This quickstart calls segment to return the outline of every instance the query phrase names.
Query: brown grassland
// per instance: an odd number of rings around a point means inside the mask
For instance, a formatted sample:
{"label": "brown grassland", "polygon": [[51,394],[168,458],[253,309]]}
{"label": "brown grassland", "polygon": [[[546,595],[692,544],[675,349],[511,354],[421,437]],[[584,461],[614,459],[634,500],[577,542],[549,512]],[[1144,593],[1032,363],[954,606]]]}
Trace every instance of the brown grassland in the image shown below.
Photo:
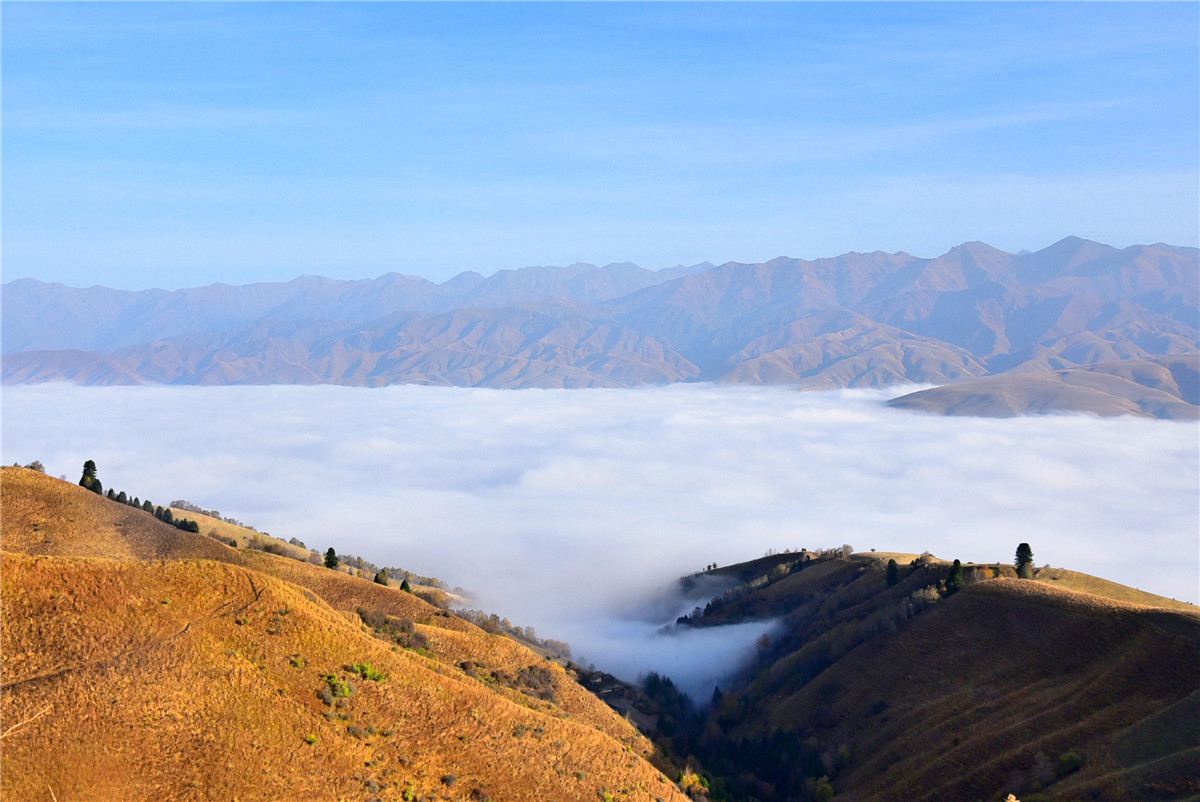
{"label": "brown grassland", "polygon": [[[945,597],[937,592],[950,570],[943,560],[903,568],[894,587],[886,584],[887,555],[857,554],[849,557],[815,560],[711,611],[697,625],[717,625],[756,616],[779,615],[779,626],[740,690],[731,691],[708,716],[702,743],[767,736],[777,729],[793,732],[826,754],[838,798],[861,800],[999,800],[1014,792],[1023,800],[1200,800],[1200,612],[1193,606],[1062,569],[1041,569],[1036,580],[1016,579],[1012,566],[968,566],[966,587]],[[770,570],[783,559],[777,555],[755,567]],[[721,570],[748,576],[755,572],[732,566]],[[1083,765],[1068,765],[1073,754]]]}
{"label": "brown grassland", "polygon": [[[0,734],[0,792],[6,800],[437,800],[678,800],[686,798],[650,761],[670,770],[638,731],[574,682],[567,672],[510,639],[487,633],[408,594],[361,578],[265,552],[234,550],[208,537],[174,529],[146,514],[33,471],[6,467],[0,475]],[[403,620],[424,637],[424,649],[410,650],[374,636],[355,611],[361,608]],[[525,670],[547,679],[547,693],[532,696],[511,680]]]}

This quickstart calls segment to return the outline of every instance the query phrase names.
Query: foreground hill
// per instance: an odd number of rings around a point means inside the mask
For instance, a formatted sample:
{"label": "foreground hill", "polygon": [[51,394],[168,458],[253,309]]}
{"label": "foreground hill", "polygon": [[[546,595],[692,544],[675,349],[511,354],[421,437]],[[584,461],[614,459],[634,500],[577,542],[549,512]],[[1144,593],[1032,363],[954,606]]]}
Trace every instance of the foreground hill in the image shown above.
{"label": "foreground hill", "polygon": [[4,383],[67,381],[88,384],[336,384],[367,386],[406,383],[501,387],[623,387],[694,380],[752,383],[793,383],[816,388],[880,386],[908,382],[940,384],[994,374],[1063,369],[1102,362],[1196,353],[1200,339],[1200,256],[1195,249],[1156,245],[1117,249],[1073,237],[1034,253],[1009,254],[981,243],[966,243],[934,259],[876,252],[809,261],[782,257],[762,264],[703,265],[652,272],[631,265],[542,267],[482,276],[466,273],[440,285],[396,274],[352,283],[306,276],[287,283],[126,292],[102,288],[76,289],[24,279],[4,285]]}
{"label": "foreground hill", "polygon": [[904,395],[888,402],[890,406],[947,415],[1006,417],[1026,414],[1088,412],[1103,416],[1129,415],[1180,420],[1200,420],[1200,353],[1176,356],[1120,361],[1053,371],[1038,371],[981,378]]}
{"label": "foreground hill", "polygon": [[652,764],[654,749],[634,728],[581,688],[567,672],[508,638],[492,635],[395,588],[269,553],[236,550],[203,535],[181,532],[145,513],[32,471],[5,467],[0,478],[0,587],[5,615],[0,623],[0,698],[4,720],[0,794],[13,799],[406,799],[683,799],[677,788]]}
{"label": "foreground hill", "polygon": [[[948,563],[927,557],[901,563],[890,584],[885,555],[819,555],[783,554],[691,578],[690,583],[722,580],[738,583],[679,625],[709,627],[754,619],[775,618],[778,629],[760,646],[756,662],[697,718],[675,716],[674,749],[699,756],[719,799],[800,800],[836,797],[858,800],[1000,800],[1011,792],[1023,800],[1177,800],[1198,798],[1200,754],[1200,616],[1195,607],[1060,569],[1040,569],[1033,580],[1016,579],[1011,566],[964,566],[960,591]],[[664,705],[670,696],[654,687]]]}

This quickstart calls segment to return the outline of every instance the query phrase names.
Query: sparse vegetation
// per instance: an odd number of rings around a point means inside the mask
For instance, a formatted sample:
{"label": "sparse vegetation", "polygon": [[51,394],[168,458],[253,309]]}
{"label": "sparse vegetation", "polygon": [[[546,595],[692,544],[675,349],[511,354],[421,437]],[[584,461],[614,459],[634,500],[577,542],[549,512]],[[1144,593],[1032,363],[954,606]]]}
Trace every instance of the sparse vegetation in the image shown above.
{"label": "sparse vegetation", "polygon": [[1057,778],[1061,778],[1080,770],[1084,764],[1083,758],[1076,751],[1067,751],[1060,755],[1056,761],[1055,770],[1055,774]]}
{"label": "sparse vegetation", "polygon": [[379,682],[388,678],[389,674],[385,672],[381,672],[377,670],[368,662],[364,662],[351,665],[346,667],[347,670],[358,675],[362,678],[371,681]]}
{"label": "sparse vegetation", "polygon": [[570,645],[560,640],[539,638],[534,628],[514,625],[506,618],[502,618],[496,614],[474,609],[465,608],[452,611],[459,617],[475,624],[489,634],[506,634],[514,639],[542,650],[552,659],[565,661],[571,659],[571,650]]}
{"label": "sparse vegetation", "polygon": [[333,704],[333,700],[347,698],[354,694],[356,690],[352,683],[343,680],[335,674],[327,674],[322,677],[325,687],[318,693],[327,704]]}

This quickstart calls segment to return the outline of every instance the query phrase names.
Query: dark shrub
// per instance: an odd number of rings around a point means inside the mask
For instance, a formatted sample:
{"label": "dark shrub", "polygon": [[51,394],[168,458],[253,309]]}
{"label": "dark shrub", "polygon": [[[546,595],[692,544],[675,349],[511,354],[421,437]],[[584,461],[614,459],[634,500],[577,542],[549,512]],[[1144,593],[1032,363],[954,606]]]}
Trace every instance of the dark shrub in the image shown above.
{"label": "dark shrub", "polygon": [[1067,751],[1059,756],[1056,763],[1055,774],[1060,778],[1077,771],[1082,768],[1084,761],[1082,757],[1077,753],[1073,751]]}

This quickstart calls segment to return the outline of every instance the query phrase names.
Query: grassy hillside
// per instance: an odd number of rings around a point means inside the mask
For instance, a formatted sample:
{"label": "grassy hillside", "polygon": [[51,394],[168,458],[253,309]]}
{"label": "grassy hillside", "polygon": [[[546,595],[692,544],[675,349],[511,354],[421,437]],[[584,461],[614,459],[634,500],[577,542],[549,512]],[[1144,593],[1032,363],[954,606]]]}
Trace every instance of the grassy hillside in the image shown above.
{"label": "grassy hillside", "polygon": [[[262,532],[187,509],[170,508],[175,519],[186,518],[196,521],[202,533],[227,545],[247,551],[247,556],[253,561],[252,552],[261,551],[295,560],[312,563],[326,570],[320,553]],[[415,580],[411,584],[412,591],[424,599],[440,606],[446,606],[453,597],[443,589],[419,585]],[[352,576],[374,579],[373,574],[357,570],[349,564],[341,563],[334,571]],[[388,579],[388,587],[400,587],[401,583]]]}
{"label": "grassy hillside", "polygon": [[[1073,572],[1043,569],[1037,580],[1016,580],[1010,566],[965,566],[963,589],[946,593],[951,565],[933,558],[902,566],[892,585],[887,578],[887,554],[810,558],[790,553],[717,570],[747,583],[724,594],[684,625],[708,627],[767,617],[777,619],[777,629],[760,645],[756,661],[709,710],[670,722],[676,753],[698,755],[720,799],[800,800],[836,797],[858,800],[1002,800],[1010,792],[1025,800],[1157,800],[1198,798],[1200,785],[1200,614],[1195,607]],[[659,692],[656,700],[670,709],[669,694]]]}
{"label": "grassy hillside", "polygon": [[105,499],[70,483],[58,480],[35,471],[12,467],[0,468],[0,496],[3,506],[3,520],[0,529],[0,548],[6,551],[38,555],[152,560],[193,558],[237,562],[237,552],[208,537],[175,529],[162,523],[149,513]]}
{"label": "grassy hillside", "polygon": [[1188,612],[1197,612],[1197,607],[1189,603],[1167,598],[1097,577],[1060,568],[1042,568],[1035,571],[1034,579],[1039,582],[1104,598],[1146,606],[1160,607]]}
{"label": "grassy hillside", "polygon": [[105,800],[172,799],[473,799],[683,799],[678,789],[651,764],[655,750],[633,727],[573,682],[566,672],[510,639],[489,634],[400,590],[265,552],[235,550],[204,536],[179,531],[146,514],[35,472],[6,468],[0,476],[0,585],[4,614],[0,622],[0,703],[4,713],[0,794],[11,799]]}

